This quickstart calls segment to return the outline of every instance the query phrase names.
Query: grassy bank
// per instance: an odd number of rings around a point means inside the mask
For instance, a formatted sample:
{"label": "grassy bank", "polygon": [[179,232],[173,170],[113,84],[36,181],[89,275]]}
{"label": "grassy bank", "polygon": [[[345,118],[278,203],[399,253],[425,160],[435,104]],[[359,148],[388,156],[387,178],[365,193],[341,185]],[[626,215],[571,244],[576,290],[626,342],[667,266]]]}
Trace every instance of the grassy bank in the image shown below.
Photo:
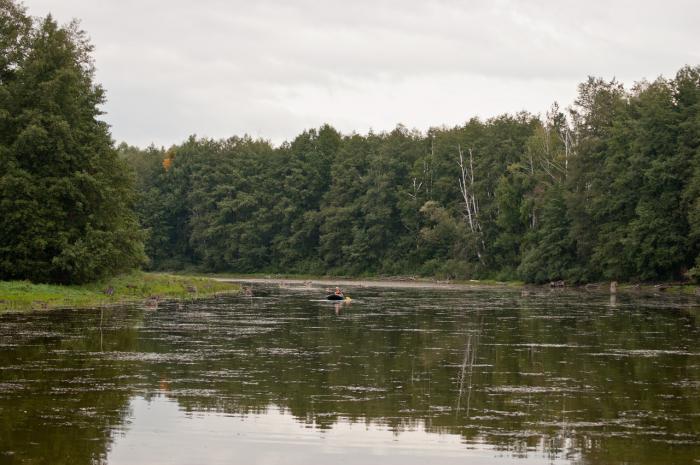
{"label": "grassy bank", "polygon": [[208,278],[154,273],[136,272],[119,276],[100,282],[83,285],[72,285],[68,286],[43,284],[34,284],[27,281],[0,281],[0,312],[67,307],[92,307],[127,302],[150,300],[193,298],[206,296],[224,292],[231,293],[240,293],[240,286],[233,283],[219,282]]}

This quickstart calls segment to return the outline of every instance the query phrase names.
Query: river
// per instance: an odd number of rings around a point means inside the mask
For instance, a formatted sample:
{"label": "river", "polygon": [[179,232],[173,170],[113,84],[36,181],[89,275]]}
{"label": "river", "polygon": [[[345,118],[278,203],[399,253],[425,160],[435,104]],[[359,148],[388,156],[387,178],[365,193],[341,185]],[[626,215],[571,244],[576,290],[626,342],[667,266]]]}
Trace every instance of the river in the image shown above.
{"label": "river", "polygon": [[477,287],[431,288],[348,287],[352,303],[327,303],[322,288],[254,283],[254,296],[223,296],[191,302],[161,303],[157,309],[138,305],[88,310],[64,310],[0,315],[0,464],[280,464],[497,464],[684,465],[700,462],[700,334],[697,299],[653,298],[542,290],[523,294],[518,289]]}

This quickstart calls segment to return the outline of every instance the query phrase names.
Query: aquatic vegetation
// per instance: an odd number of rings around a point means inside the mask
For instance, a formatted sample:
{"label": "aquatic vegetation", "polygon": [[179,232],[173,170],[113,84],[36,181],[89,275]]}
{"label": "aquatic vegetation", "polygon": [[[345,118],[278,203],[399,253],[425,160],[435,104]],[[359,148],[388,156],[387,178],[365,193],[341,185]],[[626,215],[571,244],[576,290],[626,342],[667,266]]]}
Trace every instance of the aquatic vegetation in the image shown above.
{"label": "aquatic vegetation", "polygon": [[[264,453],[299,446],[294,459],[278,463],[327,463],[341,455],[347,463],[377,463],[377,452],[383,464],[467,463],[476,455],[484,465],[554,463],[564,465],[595,464],[686,465],[700,454],[700,332],[695,301],[679,295],[654,299],[622,293],[614,302],[605,294],[564,292],[524,296],[513,288],[428,289],[346,286],[355,299],[342,307],[318,298],[324,287],[284,286],[256,284],[254,296],[222,296],[194,301],[162,302],[157,312],[140,305],[115,305],[98,311],[63,309],[50,312],[8,313],[0,317],[0,461],[12,454],[12,463],[93,464],[153,463],[177,445],[178,454],[167,457],[172,464],[199,463],[178,450],[207,450],[221,458],[234,451],[248,463],[260,463]],[[407,448],[422,461],[406,461]],[[113,283],[115,297],[123,288]]]}

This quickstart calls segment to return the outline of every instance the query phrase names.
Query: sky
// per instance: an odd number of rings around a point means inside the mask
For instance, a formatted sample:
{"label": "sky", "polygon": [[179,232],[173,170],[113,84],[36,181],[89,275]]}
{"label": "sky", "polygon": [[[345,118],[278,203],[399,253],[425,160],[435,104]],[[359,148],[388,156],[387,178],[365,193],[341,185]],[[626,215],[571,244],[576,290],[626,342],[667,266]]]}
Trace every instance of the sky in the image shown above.
{"label": "sky", "polygon": [[189,136],[220,138],[246,134],[280,144],[305,130],[327,123],[344,133],[392,130],[398,124],[424,131],[433,126],[456,126],[476,116],[482,119],[523,110],[543,115],[555,100],[566,108],[576,99],[577,85],[590,75],[622,81],[628,87],[638,80],[673,76],[684,65],[700,66],[700,3],[696,0],[587,0],[351,0],[27,0],[22,1],[32,16],[51,14],[62,24],[77,17],[95,45],[96,79],[107,91],[104,120],[110,124],[114,140],[140,146],[167,146],[181,142]]}

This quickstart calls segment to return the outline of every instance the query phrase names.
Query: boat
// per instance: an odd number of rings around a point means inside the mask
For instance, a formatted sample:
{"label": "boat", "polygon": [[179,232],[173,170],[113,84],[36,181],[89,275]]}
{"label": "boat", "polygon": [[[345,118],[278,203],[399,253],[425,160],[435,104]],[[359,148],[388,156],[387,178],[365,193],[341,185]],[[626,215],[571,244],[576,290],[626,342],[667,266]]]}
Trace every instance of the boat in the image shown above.
{"label": "boat", "polygon": [[331,300],[336,301],[345,300],[345,296],[343,295],[331,294],[326,296],[326,300]]}

